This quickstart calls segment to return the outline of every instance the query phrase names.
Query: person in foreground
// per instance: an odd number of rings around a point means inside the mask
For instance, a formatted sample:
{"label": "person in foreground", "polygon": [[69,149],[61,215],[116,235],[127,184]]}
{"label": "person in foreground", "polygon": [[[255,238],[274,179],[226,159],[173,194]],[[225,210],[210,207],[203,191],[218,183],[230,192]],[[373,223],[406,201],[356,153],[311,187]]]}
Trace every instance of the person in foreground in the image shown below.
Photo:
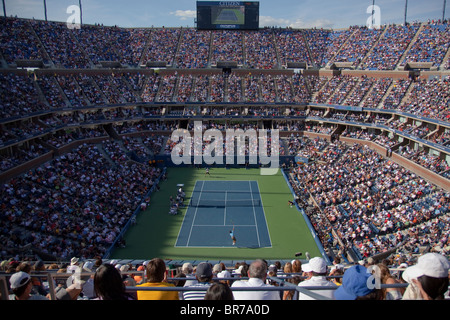
{"label": "person in foreground", "polygon": [[94,278],[94,291],[97,297],[96,300],[135,300],[132,296],[126,292],[126,288],[121,275],[119,271],[111,264],[102,264],[96,271]]}
{"label": "person in foreground", "polygon": [[[321,257],[314,257],[306,264],[302,265],[302,270],[304,274],[308,277],[307,280],[303,281],[298,284],[299,287],[329,287],[329,290],[309,290],[313,293],[319,295],[325,299],[334,299],[334,292],[337,285],[326,279],[327,271],[327,264],[325,260]],[[300,292],[299,295],[299,300],[314,300],[316,299],[306,293]]]}
{"label": "person in foreground", "polygon": [[[267,272],[268,269],[267,264],[265,261],[259,259],[252,262],[249,267],[248,272],[249,279],[246,281],[243,280],[237,281],[232,284],[232,288],[249,287],[272,287],[272,285],[266,284]],[[233,291],[233,293],[235,300],[280,300],[280,295],[278,291]]]}
{"label": "person in foreground", "polygon": [[369,272],[367,268],[361,265],[356,265],[351,267],[345,271],[342,280],[342,285],[335,291],[334,295],[336,300],[383,300],[382,292],[381,289],[376,289],[375,285],[372,280],[373,275]]}
{"label": "person in foreground", "polygon": [[404,280],[409,283],[403,296],[403,300],[445,300],[444,294],[448,291],[449,283],[449,270],[450,264],[447,258],[440,254],[436,253],[427,253],[424,255],[419,257],[416,265],[406,268],[402,275]]}
{"label": "person in foreground", "polygon": [[10,279],[10,286],[13,292],[13,294],[8,298],[11,300],[50,300],[45,296],[37,294],[32,296],[31,291],[33,286],[31,277],[27,272],[20,271],[13,274]]}
{"label": "person in foreground", "polygon": [[[154,258],[148,262],[147,267],[147,282],[137,286],[140,287],[175,287],[175,285],[167,282],[167,275],[165,261],[159,258]],[[177,291],[137,291],[138,300],[179,300],[179,296]]]}

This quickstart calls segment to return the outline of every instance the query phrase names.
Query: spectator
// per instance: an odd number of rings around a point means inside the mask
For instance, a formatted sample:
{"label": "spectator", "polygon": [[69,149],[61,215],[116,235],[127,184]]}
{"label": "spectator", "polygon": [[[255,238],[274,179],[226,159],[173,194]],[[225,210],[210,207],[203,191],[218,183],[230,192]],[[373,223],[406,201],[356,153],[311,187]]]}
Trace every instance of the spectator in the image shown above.
{"label": "spectator", "polygon": [[119,271],[111,264],[102,264],[96,271],[94,277],[94,290],[97,297],[96,300],[134,300],[132,296],[126,292],[126,288],[121,275]]}
{"label": "spectator", "polygon": [[[298,298],[299,292],[296,290],[287,290],[283,292],[283,295],[282,300],[298,300]],[[294,284],[294,285],[298,285],[302,280],[301,276],[297,275],[293,275],[288,279],[287,280],[288,282]]]}
{"label": "spectator", "polygon": [[40,274],[44,274],[46,270],[45,266],[42,260],[38,260],[33,266],[34,272],[34,274],[32,278],[33,286],[33,290],[41,295],[45,296],[48,292],[45,288],[44,283],[47,279],[44,275],[40,275]]}
{"label": "spectator", "polygon": [[299,259],[295,259],[291,262],[292,264],[292,272],[295,273],[301,273],[302,271],[302,264],[300,260]]}
{"label": "spectator", "polygon": [[67,267],[67,273],[73,273],[77,271],[79,267],[79,258],[75,257],[72,257],[71,259],[70,266]]}
{"label": "spectator", "polygon": [[198,283],[190,285],[185,284],[185,287],[205,288],[205,291],[184,291],[183,296],[183,300],[203,300],[206,293],[207,288],[213,284],[211,282],[213,277],[212,266],[206,262],[202,262],[197,265],[196,270],[196,279]]}
{"label": "spectator", "polygon": [[55,296],[56,300],[74,300],[83,299],[80,295],[82,291],[84,283],[84,281],[80,281],[76,280],[73,283],[67,284],[67,286],[60,284],[55,288]]}
{"label": "spectator", "polygon": [[[141,284],[142,283],[144,279],[145,269],[146,269],[145,266],[141,265],[139,266],[138,266],[136,271],[140,272],[140,273],[136,275],[135,274],[133,278],[137,284]],[[144,272],[144,274],[141,274],[141,272]]]}
{"label": "spectator", "polygon": [[[377,264],[377,266],[380,270],[380,279],[382,284],[386,284],[388,285],[401,283],[398,281],[392,276],[390,271],[388,267],[384,264]],[[382,294],[383,300],[401,300],[404,291],[400,288],[383,288],[382,290]]]}
{"label": "spectator", "polygon": [[[166,266],[164,260],[159,258],[155,258],[150,260],[146,267],[147,275],[147,282],[137,286],[140,287],[161,287],[165,288],[170,287],[175,287],[175,285],[167,282],[167,275]],[[138,300],[179,300],[178,293],[177,291],[137,291]]]}
{"label": "spectator", "polygon": [[94,276],[93,272],[95,271],[94,264],[94,262],[90,261],[86,261],[83,265],[83,272],[93,273],[92,274],[84,277],[85,284],[84,282],[83,286],[82,291],[83,296],[89,299],[93,299],[97,296],[95,296],[94,283]]}
{"label": "spectator", "polygon": [[[175,288],[176,287],[184,287],[186,283],[186,275],[182,272],[178,272],[175,276],[175,278],[179,278],[178,279],[174,281]],[[178,291],[178,294],[179,300],[183,300],[183,293],[182,291]]]}
{"label": "spectator", "polygon": [[369,288],[368,283],[370,283],[369,279],[373,276],[368,272],[367,268],[361,265],[355,265],[346,270],[342,279],[342,285],[335,291],[334,295],[336,300],[382,300],[381,289]]}
{"label": "spectator", "polygon": [[444,293],[448,290],[449,282],[449,269],[450,265],[448,259],[440,254],[436,253],[428,253],[419,257],[417,264],[407,268],[402,275],[403,279],[409,283],[409,284],[403,296],[403,300],[440,300],[444,299]]}
{"label": "spectator", "polygon": [[[306,274],[307,280],[301,282],[297,285],[300,287],[316,286],[321,287],[330,287],[330,290],[311,290],[309,291],[330,299],[334,299],[334,291],[337,286],[332,282],[326,279],[327,271],[327,266],[326,262],[323,258],[319,257],[314,257],[306,264],[302,265],[302,271]],[[300,292],[299,296],[299,300],[317,300],[312,297],[304,293]]]}
{"label": "spectator", "polygon": [[232,291],[228,285],[223,283],[218,282],[211,285],[207,290],[205,295],[204,300],[234,300],[233,292]]}
{"label": "spectator", "polygon": [[[266,262],[258,259],[252,262],[249,267],[248,272],[248,281],[241,280],[237,281],[232,284],[232,288],[253,287],[274,287],[266,283],[268,267]],[[275,291],[235,291],[233,292],[235,300],[280,300],[279,292]]]}
{"label": "spectator", "polygon": [[38,294],[34,295],[31,294],[32,286],[33,288],[31,276],[27,273],[22,271],[20,271],[13,274],[10,279],[10,286],[13,292],[13,294],[8,298],[11,300],[48,300],[48,298],[44,296]]}
{"label": "spectator", "polygon": [[332,282],[338,286],[341,286],[342,284],[342,277],[344,273],[344,269],[343,268],[339,268],[335,267],[330,270],[330,274],[328,275],[335,277],[331,279]]}
{"label": "spectator", "polygon": [[219,264],[215,264],[213,267],[213,276],[216,277],[217,277],[217,276],[222,270],[222,266]]}
{"label": "spectator", "polygon": [[194,269],[191,263],[187,262],[182,265],[181,272],[185,274],[187,279],[186,278],[186,282],[185,286],[189,286],[197,283],[197,281],[195,278]]}

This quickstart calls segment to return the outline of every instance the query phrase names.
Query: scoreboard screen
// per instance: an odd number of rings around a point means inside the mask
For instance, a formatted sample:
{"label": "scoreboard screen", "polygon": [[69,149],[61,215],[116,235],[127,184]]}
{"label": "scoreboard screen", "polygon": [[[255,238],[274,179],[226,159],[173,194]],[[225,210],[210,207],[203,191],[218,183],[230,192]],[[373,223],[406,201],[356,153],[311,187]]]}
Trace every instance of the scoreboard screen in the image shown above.
{"label": "scoreboard screen", "polygon": [[257,30],[259,27],[259,2],[251,1],[197,1],[197,29],[206,30],[219,30],[228,29],[251,30]]}

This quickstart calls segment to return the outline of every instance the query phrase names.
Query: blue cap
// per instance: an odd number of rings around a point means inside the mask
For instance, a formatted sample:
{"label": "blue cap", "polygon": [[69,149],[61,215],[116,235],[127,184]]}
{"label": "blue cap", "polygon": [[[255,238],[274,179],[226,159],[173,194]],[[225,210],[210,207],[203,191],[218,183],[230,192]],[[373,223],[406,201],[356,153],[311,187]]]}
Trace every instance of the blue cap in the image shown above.
{"label": "blue cap", "polygon": [[354,300],[360,296],[364,296],[372,292],[374,289],[370,289],[368,285],[368,280],[371,276],[366,267],[359,265],[357,265],[350,268],[345,271],[342,280],[342,284],[335,292],[335,300]]}

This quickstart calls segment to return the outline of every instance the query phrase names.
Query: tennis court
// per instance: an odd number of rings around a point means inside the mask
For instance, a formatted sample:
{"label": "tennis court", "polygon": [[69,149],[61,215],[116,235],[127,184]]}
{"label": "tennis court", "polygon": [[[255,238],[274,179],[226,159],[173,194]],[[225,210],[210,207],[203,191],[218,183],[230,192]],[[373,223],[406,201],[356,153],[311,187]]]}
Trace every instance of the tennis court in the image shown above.
{"label": "tennis court", "polygon": [[[246,260],[260,258],[271,260],[293,259],[296,252],[308,252],[313,256],[320,255],[316,242],[300,212],[295,208],[290,208],[287,204],[292,198],[292,194],[281,172],[274,175],[261,175],[259,169],[221,168],[210,168],[210,175],[196,168],[175,167],[168,169],[168,179],[160,183],[161,189],[151,197],[150,206],[138,215],[136,224],[130,228],[125,236],[126,246],[122,248],[116,248],[110,258],[115,259],[149,259],[157,257],[179,261],[185,260],[216,261],[220,260],[229,261]],[[170,205],[169,197],[175,195],[181,183],[186,194],[185,205],[176,216],[168,214]],[[229,235],[230,227],[234,222],[237,245],[233,246]],[[225,201],[225,193],[227,197],[228,205],[217,203],[215,208],[205,200]],[[252,205],[248,204],[238,207],[239,201],[248,200]],[[201,194],[200,203],[195,204],[196,196]]]}
{"label": "tennis court", "polygon": [[[271,247],[271,242],[259,188],[257,181],[211,181],[197,180],[194,187],[185,216],[176,241],[175,247],[223,247],[256,248]],[[236,238],[236,245],[233,245],[229,231],[233,231]]]}

